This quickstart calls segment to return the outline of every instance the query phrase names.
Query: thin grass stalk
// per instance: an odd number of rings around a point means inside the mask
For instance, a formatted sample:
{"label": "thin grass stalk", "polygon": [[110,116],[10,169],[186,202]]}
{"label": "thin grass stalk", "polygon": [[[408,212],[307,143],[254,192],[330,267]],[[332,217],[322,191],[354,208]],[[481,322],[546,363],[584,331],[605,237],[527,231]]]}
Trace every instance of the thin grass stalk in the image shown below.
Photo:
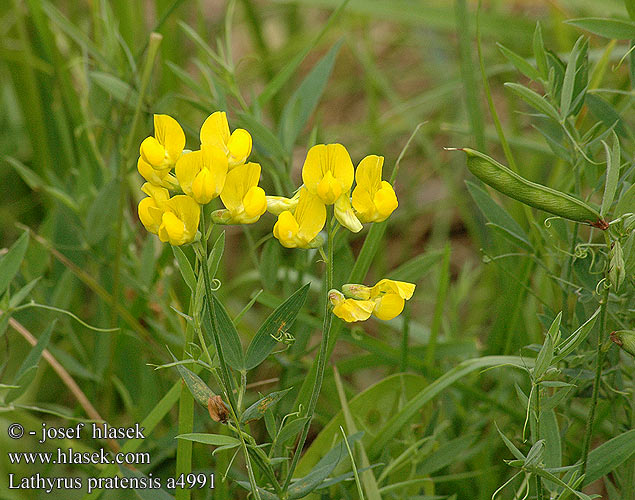
{"label": "thin grass stalk", "polygon": [[[326,363],[329,353],[329,340],[332,321],[332,316],[329,305],[329,299],[325,297],[323,328],[323,332],[317,362],[317,372],[306,414],[307,420],[303,427],[296,449],[283,486],[283,491],[287,491],[296,468],[309,431],[312,419],[314,415],[323,380]],[[327,248],[327,255],[324,293],[328,294],[329,290],[333,287],[333,261],[334,249],[333,241],[334,237],[333,218],[333,207],[329,207],[327,222],[328,233]]]}
{"label": "thin grass stalk", "polygon": [[435,305],[434,314],[430,330],[430,335],[425,355],[425,366],[428,371],[432,371],[435,357],[437,340],[443,317],[444,306],[446,301],[450,277],[449,278],[450,254],[450,245],[446,243],[440,272],[437,296],[437,300]]}

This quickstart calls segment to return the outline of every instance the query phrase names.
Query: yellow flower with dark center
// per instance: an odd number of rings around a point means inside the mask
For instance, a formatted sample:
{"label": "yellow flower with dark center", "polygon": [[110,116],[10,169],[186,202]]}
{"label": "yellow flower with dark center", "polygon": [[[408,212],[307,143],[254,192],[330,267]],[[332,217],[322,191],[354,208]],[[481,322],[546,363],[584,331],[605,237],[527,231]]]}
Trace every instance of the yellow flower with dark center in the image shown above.
{"label": "yellow flower with dark center", "polygon": [[352,204],[361,222],[380,222],[386,220],[397,207],[398,205],[397,197],[391,184],[386,181],[382,181],[382,169],[384,160],[383,156],[369,155],[362,160],[358,166],[355,173],[356,186],[353,190],[352,197]]}
{"label": "yellow flower with dark center", "polygon": [[286,210],[279,214],[278,219],[273,228],[273,234],[280,242],[284,246],[288,248],[316,248],[324,242],[318,236],[326,221],[326,207],[320,198],[310,193],[305,186],[299,190],[298,202],[294,210]]}
{"label": "yellow flower with dark center", "polygon": [[158,235],[161,241],[168,242],[173,246],[177,246],[192,242],[195,239],[198,228],[200,216],[200,208],[197,202],[189,196],[185,195],[177,195],[166,201],[163,205],[163,212],[160,225],[158,231]]}
{"label": "yellow flower with dark center", "polygon": [[302,177],[304,184],[310,193],[318,196],[326,206],[333,204],[342,196],[348,196],[354,179],[354,168],[350,157],[344,146],[340,144],[320,144],[312,147],[308,152],[302,171]]}
{"label": "yellow flower with dark center", "polygon": [[375,302],[364,300],[357,300],[350,298],[345,298],[343,294],[337,290],[330,290],[328,296],[330,301],[333,306],[333,314],[347,322],[366,321],[371,315],[375,308]]}
{"label": "yellow flower with dark center", "polygon": [[147,137],[140,145],[140,155],[145,162],[156,169],[161,170],[168,169],[175,164],[181,155],[186,143],[184,131],[176,120],[168,115],[158,114],[154,114],[154,136]]}
{"label": "yellow flower with dark center", "polygon": [[157,234],[162,221],[162,217],[164,210],[163,206],[169,198],[169,193],[167,189],[146,182],[141,189],[148,196],[140,201],[138,207],[138,212],[139,218],[147,231]]}
{"label": "yellow flower with dark center", "polygon": [[193,197],[198,204],[206,204],[220,195],[224,187],[228,169],[228,161],[222,150],[217,147],[209,145],[202,145],[201,150],[184,154],[178,161],[175,168],[176,177],[184,193]]}
{"label": "yellow flower with dark center", "polygon": [[237,166],[244,164],[252,149],[252,138],[248,131],[244,129],[236,129],[230,134],[226,113],[222,111],[218,111],[213,113],[206,119],[201,128],[200,133],[200,140],[202,145],[209,145],[217,147],[224,152],[228,160],[228,166],[230,170]]}
{"label": "yellow flower with dark center", "polygon": [[224,187],[220,195],[222,201],[226,209],[215,211],[212,215],[214,222],[222,224],[250,224],[256,222],[266,210],[267,206],[266,196],[264,190],[258,186],[261,170],[260,164],[250,162],[231,169],[227,174]]}

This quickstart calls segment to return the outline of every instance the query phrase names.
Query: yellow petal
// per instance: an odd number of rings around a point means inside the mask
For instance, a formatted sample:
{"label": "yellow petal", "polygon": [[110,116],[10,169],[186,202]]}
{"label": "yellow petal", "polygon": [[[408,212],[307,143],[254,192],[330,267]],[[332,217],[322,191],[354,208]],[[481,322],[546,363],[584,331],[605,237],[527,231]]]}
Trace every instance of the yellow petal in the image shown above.
{"label": "yellow petal", "polygon": [[192,195],[192,185],[194,180],[201,170],[203,166],[202,155],[202,151],[194,151],[183,155],[182,155],[177,162],[175,168],[175,175],[184,193],[188,195]]}
{"label": "yellow petal", "polygon": [[361,223],[355,214],[351,206],[350,200],[347,194],[343,194],[336,202],[334,208],[334,213],[336,218],[340,224],[355,233],[359,232],[363,227]]}
{"label": "yellow petal", "polygon": [[299,228],[298,224],[292,213],[288,211],[283,211],[278,217],[278,221],[274,224],[273,231],[274,237],[278,239],[282,245],[288,248],[293,248],[297,247],[297,235]]}
{"label": "yellow petal", "polygon": [[349,323],[351,322],[364,321],[368,319],[373,312],[376,306],[374,302],[370,301],[357,300],[348,298],[341,302],[333,308],[333,313],[338,317]]}
{"label": "yellow petal", "polygon": [[142,185],[141,190],[150,197],[158,204],[167,201],[169,198],[169,194],[168,190],[162,187],[153,184],[148,182]]}
{"label": "yellow petal", "polygon": [[371,297],[375,298],[383,294],[388,294],[390,293],[395,294],[408,301],[412,296],[416,287],[415,284],[406,282],[387,279],[381,279],[371,290]]}
{"label": "yellow petal", "polygon": [[344,284],[342,287],[342,291],[348,296],[352,298],[364,300],[370,299],[371,295],[371,288],[360,284]]}
{"label": "yellow petal", "polygon": [[323,227],[326,221],[326,208],[320,198],[310,193],[307,188],[301,188],[298,203],[294,214],[299,226],[298,237],[306,244],[314,240]]}
{"label": "yellow petal", "polygon": [[137,163],[137,169],[144,179],[149,182],[156,185],[162,185],[164,179],[168,174],[170,170],[170,167],[159,169],[155,169],[140,156]]}
{"label": "yellow petal", "polygon": [[208,169],[204,168],[196,175],[191,187],[191,195],[198,204],[207,204],[216,196],[216,187],[211,173]]}
{"label": "yellow petal", "polygon": [[243,200],[250,188],[258,184],[261,170],[259,164],[255,163],[248,163],[236,167],[228,172],[223,190],[220,196],[223,203],[229,211],[238,214],[244,210],[243,204]]}
{"label": "yellow petal", "polygon": [[222,111],[218,111],[213,113],[206,119],[201,128],[200,133],[200,140],[201,144],[215,146],[226,152],[230,136],[228,123],[226,113]]}
{"label": "yellow petal", "polygon": [[[334,203],[341,193],[350,191],[354,177],[354,168],[347,150],[340,144],[331,144],[325,145],[321,144],[312,147],[308,153],[302,171],[303,182],[309,191],[314,194],[318,194],[318,187],[329,171],[333,179],[336,179],[340,189],[338,195],[330,203]],[[331,187],[332,180],[329,178],[326,183],[320,188],[323,194],[328,197],[330,192],[336,188]]]}
{"label": "yellow petal", "polygon": [[216,188],[216,192],[215,196],[219,195],[223,188],[228,170],[228,162],[227,157],[223,151],[219,148],[214,146],[202,145],[201,147],[203,168],[207,169],[211,172]]}
{"label": "yellow petal", "polygon": [[164,165],[166,160],[166,150],[155,137],[148,137],[140,144],[140,154],[144,161],[150,164],[150,165],[159,167]]}
{"label": "yellow petal", "polygon": [[251,152],[252,148],[252,138],[248,131],[244,129],[236,129],[230,136],[227,146],[230,157],[230,166],[236,166],[244,163]]}
{"label": "yellow petal", "polygon": [[381,188],[375,193],[373,201],[379,215],[377,222],[380,222],[386,219],[398,206],[398,201],[393,188],[387,181],[381,181]]}
{"label": "yellow petal", "polygon": [[260,186],[252,186],[247,192],[243,200],[244,209],[246,214],[249,218],[260,217],[266,211],[267,203],[265,192]]}
{"label": "yellow petal", "polygon": [[383,156],[369,155],[360,161],[355,173],[355,178],[357,185],[370,192],[374,193],[379,189],[382,177],[382,172],[384,160]]}
{"label": "yellow petal", "polygon": [[317,194],[325,204],[329,205],[335,203],[342,193],[342,189],[338,180],[333,175],[331,171],[327,171],[324,176],[317,185]]}
{"label": "yellow petal", "polygon": [[[194,199],[186,195],[177,195],[168,200],[164,205],[166,211],[175,217],[163,215],[163,219],[159,234],[162,241],[168,241],[173,245],[181,245],[193,241],[196,235],[199,223],[200,215],[200,210],[199,206]],[[163,238],[167,235],[167,240]]]}
{"label": "yellow petal", "polygon": [[157,207],[153,199],[149,197],[145,197],[139,202],[138,211],[139,218],[146,230],[157,235],[161,222],[162,212]]}
{"label": "yellow petal", "polygon": [[154,120],[155,136],[157,140],[165,149],[167,157],[168,164],[174,164],[181,155],[186,143],[185,135],[181,127],[176,120],[168,115],[162,114],[154,114]]}
{"label": "yellow petal", "polygon": [[168,240],[172,245],[180,245],[186,230],[185,225],[173,212],[166,212],[163,214],[161,228],[167,234]]}
{"label": "yellow petal", "polygon": [[403,310],[405,302],[403,298],[396,294],[389,293],[375,299],[375,307],[373,314],[381,320],[389,320],[394,318],[400,314]]}

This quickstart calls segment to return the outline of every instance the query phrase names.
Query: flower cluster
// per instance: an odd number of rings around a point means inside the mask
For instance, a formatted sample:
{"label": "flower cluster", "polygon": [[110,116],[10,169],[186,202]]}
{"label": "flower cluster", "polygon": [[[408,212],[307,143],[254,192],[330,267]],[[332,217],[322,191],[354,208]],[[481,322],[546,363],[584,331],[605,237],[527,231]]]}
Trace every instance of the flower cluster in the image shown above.
{"label": "flower cluster", "polygon": [[365,321],[372,315],[383,320],[389,320],[394,318],[402,312],[406,301],[412,297],[415,289],[415,284],[387,279],[381,279],[374,287],[369,287],[359,284],[347,284],[342,287],[343,293],[337,290],[330,290],[328,296],[333,308],[333,314],[347,322]]}
{"label": "flower cluster", "polygon": [[[232,224],[249,224],[257,221],[266,210],[267,204],[264,190],[258,186],[261,169],[258,163],[246,163],[252,148],[251,134],[243,129],[236,129],[231,134],[225,112],[215,112],[206,119],[200,130],[200,149],[195,151],[185,151],[185,134],[176,120],[167,115],[154,115],[154,135],[145,139],[140,146],[140,156],[137,164],[139,172],[147,182],[142,187],[142,191],[149,196],[141,200],[138,207],[139,218],[148,231],[157,234],[162,241],[176,246],[192,242],[196,238],[200,217],[200,205],[205,205],[215,198],[220,197],[225,208],[212,213],[212,217],[217,223]],[[170,198],[170,191],[179,192]]]}
{"label": "flower cluster", "polygon": [[[320,246],[323,242],[319,235],[326,222],[326,206],[333,205],[335,216],[339,223],[353,232],[361,231],[363,222],[382,222],[397,208],[398,203],[393,187],[387,182],[382,180],[383,157],[372,155],[365,157],[355,170],[349,154],[342,144],[317,144],[308,151],[302,170],[303,184],[292,198],[273,196],[267,196],[267,210],[279,217],[272,232],[284,247],[291,248],[312,248]],[[351,189],[355,180],[356,185],[351,194]]]}

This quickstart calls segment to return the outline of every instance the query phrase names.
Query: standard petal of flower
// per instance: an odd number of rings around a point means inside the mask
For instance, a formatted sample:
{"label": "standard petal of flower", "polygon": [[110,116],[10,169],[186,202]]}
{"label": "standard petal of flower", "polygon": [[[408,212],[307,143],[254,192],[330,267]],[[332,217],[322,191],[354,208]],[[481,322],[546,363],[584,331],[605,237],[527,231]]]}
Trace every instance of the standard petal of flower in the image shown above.
{"label": "standard petal of flower", "polygon": [[175,168],[175,175],[184,193],[188,195],[192,195],[192,185],[196,177],[202,169],[203,164],[201,151],[194,151],[183,155],[182,155],[177,162]]}
{"label": "standard petal of flower", "polygon": [[256,163],[248,163],[236,167],[228,172],[224,188],[220,196],[222,201],[226,208],[232,212],[239,213],[244,209],[243,204],[243,200],[249,189],[253,186],[257,186],[260,175],[260,165]]}
{"label": "standard petal of flower", "polygon": [[312,147],[308,153],[302,171],[302,176],[304,184],[311,193],[319,195],[324,203],[331,204],[335,202],[343,192],[349,192],[354,178],[354,168],[347,150],[340,144],[331,144],[325,145],[321,144]]}
{"label": "standard petal of flower", "polygon": [[400,314],[403,310],[405,302],[399,295],[393,293],[389,293],[375,299],[375,307],[373,314],[381,320],[389,320],[394,318]]}
{"label": "standard petal of flower", "polygon": [[369,155],[360,161],[355,173],[355,179],[358,186],[360,186],[369,191],[376,191],[380,188],[380,184],[382,177],[382,172],[384,160],[384,157],[375,155]]}
{"label": "standard petal of flower", "polygon": [[323,202],[316,196],[310,193],[306,188],[302,188],[300,194],[297,207],[294,214],[299,226],[298,236],[303,242],[307,244],[316,238],[318,234],[324,227],[326,220],[326,208]]}
{"label": "standard petal of flower", "polygon": [[218,196],[222,190],[224,186],[228,170],[228,162],[227,157],[223,151],[219,148],[214,146],[202,145],[201,149],[202,153],[202,159],[203,167],[208,169],[212,175],[216,188],[214,197]]}
{"label": "standard petal of flower", "polygon": [[155,136],[157,140],[165,149],[169,163],[174,164],[182,154],[186,141],[184,131],[175,119],[168,115],[162,114],[155,114],[154,118]]}
{"label": "standard petal of flower", "polygon": [[336,202],[334,208],[334,213],[336,218],[340,224],[355,233],[359,232],[363,227],[361,223],[355,214],[351,206],[350,200],[347,194],[343,194]]}
{"label": "standard petal of flower", "polygon": [[226,151],[230,136],[229,127],[226,115],[226,113],[222,111],[218,111],[213,113],[206,119],[201,128],[200,133],[200,140],[201,144],[219,147],[221,150]]}

